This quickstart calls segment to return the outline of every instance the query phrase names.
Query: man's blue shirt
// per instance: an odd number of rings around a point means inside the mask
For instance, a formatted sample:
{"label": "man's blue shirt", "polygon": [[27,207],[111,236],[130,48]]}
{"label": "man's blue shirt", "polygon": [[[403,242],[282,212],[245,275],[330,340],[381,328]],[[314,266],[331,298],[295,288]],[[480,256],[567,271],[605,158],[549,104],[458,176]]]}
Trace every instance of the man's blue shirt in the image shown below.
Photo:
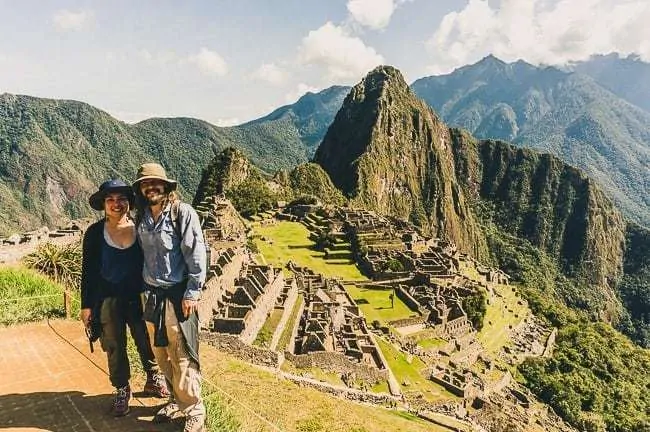
{"label": "man's blue shirt", "polygon": [[189,204],[181,203],[178,209],[178,222],[181,233],[180,237],[174,228],[171,215],[171,204],[167,205],[156,223],[153,218],[150,209],[146,208],[141,222],[138,228],[138,237],[144,253],[143,280],[146,284],[157,287],[168,287],[187,279],[187,287],[184,295],[186,299],[199,300],[206,277],[206,249],[198,215]]}

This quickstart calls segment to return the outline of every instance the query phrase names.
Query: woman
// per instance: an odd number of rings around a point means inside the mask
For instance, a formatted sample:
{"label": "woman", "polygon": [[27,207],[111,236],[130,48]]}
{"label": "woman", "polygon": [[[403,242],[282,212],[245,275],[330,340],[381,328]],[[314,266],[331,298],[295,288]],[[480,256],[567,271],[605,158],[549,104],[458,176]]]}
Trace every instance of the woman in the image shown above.
{"label": "woman", "polygon": [[144,369],[148,375],[143,392],[159,397],[169,397],[164,376],[160,372],[153,355],[142,315],[140,296],[142,289],[142,270],[143,262],[142,251],[136,239],[136,228],[129,212],[134,200],[132,188],[121,180],[110,180],[101,184],[98,190],[89,199],[90,206],[95,210],[104,211],[105,218],[91,225],[85,233],[83,242],[82,279],[81,287],[82,301],[81,320],[87,328],[92,321],[100,320],[101,326],[100,343],[108,358],[109,378],[116,391],[112,407],[113,414],[117,417],[126,415],[129,411],[129,402],[131,397],[129,360],[127,354],[127,341],[126,330],[127,324],[134,340]]}

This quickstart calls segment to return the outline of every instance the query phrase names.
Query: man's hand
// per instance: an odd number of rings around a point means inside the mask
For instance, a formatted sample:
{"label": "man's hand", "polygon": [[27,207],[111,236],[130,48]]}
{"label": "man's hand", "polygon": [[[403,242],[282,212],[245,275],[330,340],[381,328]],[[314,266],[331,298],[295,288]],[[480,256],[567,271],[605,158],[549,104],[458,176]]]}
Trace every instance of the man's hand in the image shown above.
{"label": "man's hand", "polygon": [[198,301],[196,300],[184,299],[182,301],[182,311],[184,315],[185,319],[189,317],[191,313],[197,311],[198,307]]}
{"label": "man's hand", "polygon": [[85,308],[80,310],[80,318],[84,326],[87,327],[89,326],[91,317],[91,313],[92,309],[90,308]]}

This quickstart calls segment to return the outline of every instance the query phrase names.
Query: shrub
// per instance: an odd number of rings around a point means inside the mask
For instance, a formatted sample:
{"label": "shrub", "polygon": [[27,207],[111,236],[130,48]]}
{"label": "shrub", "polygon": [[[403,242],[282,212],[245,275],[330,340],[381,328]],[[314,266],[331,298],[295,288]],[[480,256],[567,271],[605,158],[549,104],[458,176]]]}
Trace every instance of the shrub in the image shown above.
{"label": "shrub", "polygon": [[56,282],[68,287],[79,289],[80,285],[81,269],[81,243],[78,241],[68,245],[60,246],[50,243],[41,244],[36,251],[28,255],[24,258],[24,262],[27,267],[34,269],[46,275]]}

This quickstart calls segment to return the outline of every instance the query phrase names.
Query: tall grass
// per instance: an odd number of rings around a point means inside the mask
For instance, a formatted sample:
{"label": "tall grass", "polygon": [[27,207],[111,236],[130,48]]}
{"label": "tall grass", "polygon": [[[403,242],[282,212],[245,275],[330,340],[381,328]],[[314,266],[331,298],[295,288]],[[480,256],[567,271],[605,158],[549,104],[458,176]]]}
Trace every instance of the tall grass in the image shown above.
{"label": "tall grass", "polygon": [[48,276],[53,280],[69,288],[79,289],[81,274],[81,262],[82,254],[80,241],[75,242],[67,245],[60,246],[50,243],[41,244],[36,251],[28,255],[24,258],[24,262],[27,267],[34,269]]}
{"label": "tall grass", "polygon": [[[63,300],[64,287],[33,270],[21,267],[0,268],[0,325],[10,325],[19,323],[39,320],[48,317],[59,317],[64,315]],[[73,301],[73,313],[78,312],[78,304]]]}

